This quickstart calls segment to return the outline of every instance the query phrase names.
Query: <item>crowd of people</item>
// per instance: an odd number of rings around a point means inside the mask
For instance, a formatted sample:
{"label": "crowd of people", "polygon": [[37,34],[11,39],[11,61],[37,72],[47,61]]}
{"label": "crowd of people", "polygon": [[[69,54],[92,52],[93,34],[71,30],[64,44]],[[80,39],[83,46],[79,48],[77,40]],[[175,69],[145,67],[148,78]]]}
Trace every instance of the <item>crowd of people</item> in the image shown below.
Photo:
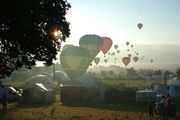
{"label": "crowd of people", "polygon": [[164,120],[168,117],[172,116],[176,114],[176,104],[172,99],[169,94],[167,96],[163,96],[155,102],[151,101],[148,102],[148,106],[149,116],[152,117],[155,115],[159,118],[157,119],[161,119]]}

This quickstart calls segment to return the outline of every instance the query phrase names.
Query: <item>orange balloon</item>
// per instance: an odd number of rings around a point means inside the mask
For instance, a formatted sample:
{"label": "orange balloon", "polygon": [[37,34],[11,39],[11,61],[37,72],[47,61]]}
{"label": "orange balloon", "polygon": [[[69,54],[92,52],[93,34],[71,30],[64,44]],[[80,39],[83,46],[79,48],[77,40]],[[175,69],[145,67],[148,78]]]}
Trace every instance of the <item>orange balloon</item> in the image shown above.
{"label": "orange balloon", "polygon": [[108,52],[112,45],[112,41],[111,38],[107,37],[102,37],[103,39],[103,46],[101,50],[105,55],[107,52]]}
{"label": "orange balloon", "polygon": [[123,56],[122,61],[125,65],[126,66],[129,64],[131,59],[129,58],[131,57],[124,57]]}

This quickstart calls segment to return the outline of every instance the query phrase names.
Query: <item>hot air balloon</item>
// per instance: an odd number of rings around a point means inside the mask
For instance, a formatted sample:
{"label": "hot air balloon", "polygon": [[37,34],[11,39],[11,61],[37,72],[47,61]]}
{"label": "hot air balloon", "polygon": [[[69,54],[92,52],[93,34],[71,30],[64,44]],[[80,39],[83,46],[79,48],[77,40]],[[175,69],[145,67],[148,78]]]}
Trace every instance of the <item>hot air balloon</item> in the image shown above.
{"label": "hot air balloon", "polygon": [[96,65],[100,62],[100,58],[98,57],[97,56],[94,60],[94,61],[96,64]]}
{"label": "hot air balloon", "polygon": [[87,35],[85,35],[80,38],[79,43],[80,47],[82,47],[86,49],[90,52],[91,60],[92,61],[97,55],[100,51],[103,45],[103,38],[97,35],[91,34]]}
{"label": "hot air balloon", "polygon": [[103,45],[101,51],[105,54],[108,52],[112,45],[112,41],[111,38],[107,37],[102,37],[103,41]]}
{"label": "hot air balloon", "polygon": [[110,51],[109,53],[108,51],[108,55],[111,55]]}
{"label": "hot air balloon", "polygon": [[89,66],[91,62],[91,58],[90,54],[88,50],[84,48],[75,46],[71,46],[73,47],[69,47],[63,50],[60,55],[60,60],[62,67],[67,74],[71,79],[75,79],[77,77],[81,75],[86,71]]}
{"label": "hot air balloon", "polygon": [[117,50],[117,53],[120,53],[120,50]]}
{"label": "hot air balloon", "polygon": [[127,54],[129,55],[127,56],[131,58],[132,55],[131,54]]}
{"label": "hot air balloon", "polygon": [[129,49],[126,50],[129,51]]}
{"label": "hot air balloon", "polygon": [[136,55],[134,58],[133,56],[133,59],[136,63],[138,61],[138,57]]}
{"label": "hot air balloon", "polygon": [[144,24],[140,23],[137,25],[140,30],[142,30],[140,29],[144,26],[142,25]]}
{"label": "hot air balloon", "polygon": [[126,42],[127,47],[129,44],[129,42]]}
{"label": "hot air balloon", "polygon": [[118,47],[118,45],[114,45],[114,48],[117,49]]}
{"label": "hot air balloon", "polygon": [[124,57],[123,56],[122,61],[126,67],[128,67],[126,66],[130,63],[131,59],[128,57]]}
{"label": "hot air balloon", "polygon": [[152,63],[153,61],[151,58],[150,62]]}
{"label": "hot air balloon", "polygon": [[75,46],[71,44],[67,44],[63,46],[63,50],[69,47]]}
{"label": "hot air balloon", "polygon": [[109,61],[106,59],[104,59],[104,62],[107,63]]}
{"label": "hot air balloon", "polygon": [[134,45],[131,45],[132,49]]}

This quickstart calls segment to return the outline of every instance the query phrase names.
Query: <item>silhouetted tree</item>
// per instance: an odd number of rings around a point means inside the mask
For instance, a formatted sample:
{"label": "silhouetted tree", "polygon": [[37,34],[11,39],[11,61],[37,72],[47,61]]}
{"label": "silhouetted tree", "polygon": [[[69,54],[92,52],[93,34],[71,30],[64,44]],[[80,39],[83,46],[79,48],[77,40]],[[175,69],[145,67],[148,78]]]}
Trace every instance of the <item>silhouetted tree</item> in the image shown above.
{"label": "silhouetted tree", "polygon": [[26,68],[30,68],[36,64],[36,61],[42,61],[48,66],[52,64],[52,59],[56,60],[57,53],[60,49],[61,42],[66,40],[65,39],[70,36],[69,22],[67,22],[65,16],[67,12],[71,6],[66,0],[1,0],[0,3],[0,77],[4,77],[7,75],[11,74],[12,71],[21,67],[24,65]]}
{"label": "silhouetted tree", "polygon": [[176,72],[178,80],[180,80],[180,68],[178,68]]}

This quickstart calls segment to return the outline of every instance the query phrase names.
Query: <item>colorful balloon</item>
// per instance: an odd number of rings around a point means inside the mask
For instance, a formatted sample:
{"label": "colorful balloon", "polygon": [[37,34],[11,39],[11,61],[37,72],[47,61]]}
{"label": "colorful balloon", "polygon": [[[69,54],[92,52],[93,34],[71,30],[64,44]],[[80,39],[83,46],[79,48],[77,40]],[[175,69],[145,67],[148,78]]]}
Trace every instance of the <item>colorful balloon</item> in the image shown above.
{"label": "colorful balloon", "polygon": [[122,61],[126,67],[127,67],[127,66],[130,62],[131,61],[130,57],[124,57],[123,56]]}
{"label": "colorful balloon", "polygon": [[90,34],[89,35],[85,35],[80,38],[79,43],[80,47],[82,47],[88,50],[90,54],[91,60],[91,61],[95,58],[102,48],[103,46],[103,38],[98,35]]}
{"label": "colorful balloon", "polygon": [[103,41],[103,46],[101,50],[105,55],[107,52],[108,52],[112,45],[112,41],[111,38],[107,37],[102,37]]}
{"label": "colorful balloon", "polygon": [[75,46],[71,46],[73,47],[69,47],[63,50],[60,55],[60,60],[62,67],[67,74],[71,79],[75,79],[77,77],[81,75],[86,71],[89,66],[91,62],[91,59],[90,54],[88,50],[84,48]]}

